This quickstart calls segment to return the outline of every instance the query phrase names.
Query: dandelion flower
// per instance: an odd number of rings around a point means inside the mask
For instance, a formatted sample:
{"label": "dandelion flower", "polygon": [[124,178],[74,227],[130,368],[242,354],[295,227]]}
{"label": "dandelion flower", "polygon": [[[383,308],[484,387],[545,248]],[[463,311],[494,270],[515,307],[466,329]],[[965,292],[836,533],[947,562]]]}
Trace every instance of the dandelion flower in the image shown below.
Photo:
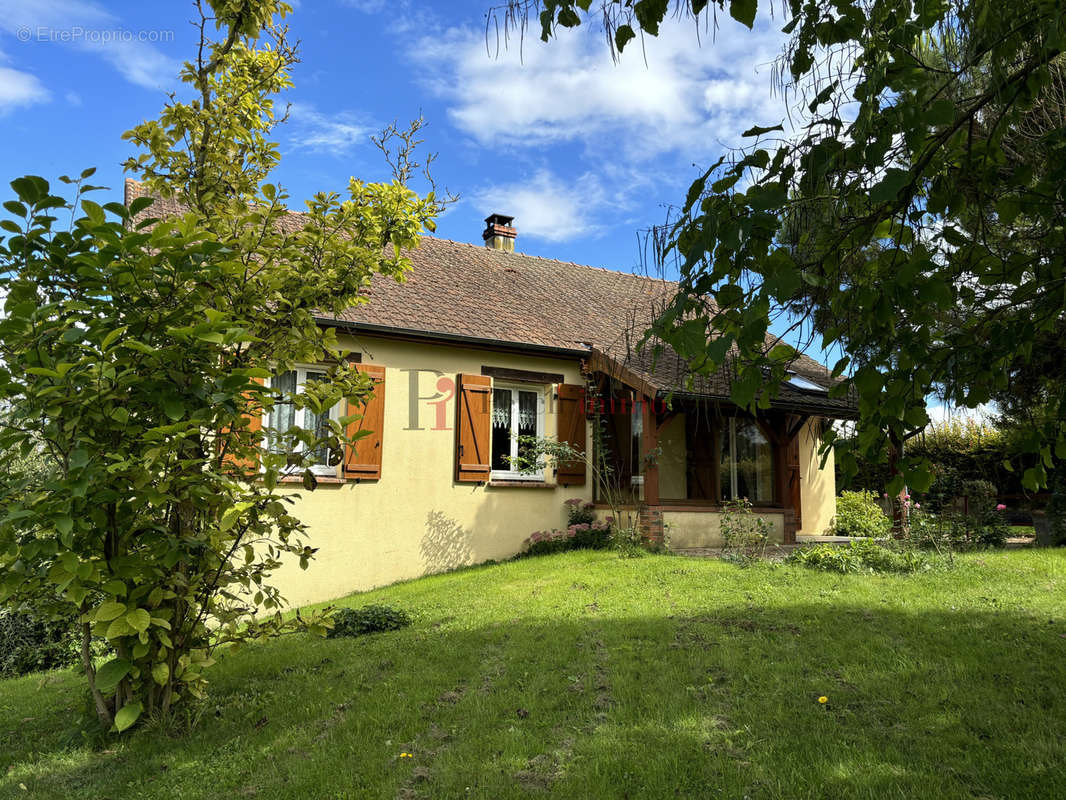
{"label": "dandelion flower", "polygon": [[818,702],[823,705],[828,703],[828,697],[826,696],[821,696],[818,698]]}

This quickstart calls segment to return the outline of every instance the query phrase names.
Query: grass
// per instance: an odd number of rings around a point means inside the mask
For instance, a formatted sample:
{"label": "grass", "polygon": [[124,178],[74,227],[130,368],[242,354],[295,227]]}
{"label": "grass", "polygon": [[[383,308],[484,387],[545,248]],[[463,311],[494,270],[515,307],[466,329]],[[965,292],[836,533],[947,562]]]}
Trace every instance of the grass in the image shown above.
{"label": "grass", "polygon": [[977,798],[1066,797],[1066,552],[1026,550],[966,555],[954,571],[905,576],[845,576],[765,563],[745,570],[722,562],[662,556],[623,561],[609,553],[568,553],[431,577],[348,598],[342,604],[390,603],[411,611],[417,621],[402,631],[352,639],[292,638],[243,649],[213,669],[210,701],[190,731],[174,737],[150,728],[128,738],[102,739],[85,734],[80,677],[67,671],[0,682],[0,795],[14,797],[505,798],[535,796],[574,798]]}

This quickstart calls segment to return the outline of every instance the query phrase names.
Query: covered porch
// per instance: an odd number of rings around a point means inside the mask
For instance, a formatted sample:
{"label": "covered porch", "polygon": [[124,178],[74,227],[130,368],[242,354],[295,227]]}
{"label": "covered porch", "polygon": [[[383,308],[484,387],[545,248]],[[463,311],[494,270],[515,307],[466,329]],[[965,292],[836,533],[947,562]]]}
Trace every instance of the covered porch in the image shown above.
{"label": "covered porch", "polygon": [[826,392],[815,384],[808,398],[791,397],[754,417],[725,398],[708,392],[672,390],[658,385],[641,373],[599,353],[589,362],[593,391],[588,411],[598,429],[594,462],[606,474],[596,476],[594,500],[603,508],[623,508],[634,515],[645,538],[660,542],[668,533],[672,549],[721,547],[720,521],[724,502],[747,497],[756,512],[773,526],[772,540],[782,544],[796,544],[798,533],[822,533],[834,512],[835,492],[834,468],[831,454],[823,468],[817,451],[824,421],[834,410],[814,392],[825,398]]}

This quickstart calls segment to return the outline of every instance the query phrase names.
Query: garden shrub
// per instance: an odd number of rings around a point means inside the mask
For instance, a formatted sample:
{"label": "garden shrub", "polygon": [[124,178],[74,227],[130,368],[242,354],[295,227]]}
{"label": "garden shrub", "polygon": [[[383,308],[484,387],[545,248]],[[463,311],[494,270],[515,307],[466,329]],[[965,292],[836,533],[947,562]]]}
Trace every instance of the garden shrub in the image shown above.
{"label": "garden shrub", "polygon": [[408,614],[402,610],[384,605],[369,605],[357,609],[343,608],[335,610],[332,615],[333,626],[327,634],[328,638],[345,637],[355,637],[371,633],[397,630],[412,624]]}
{"label": "garden shrub", "polygon": [[872,491],[844,491],[836,499],[836,513],[827,530],[828,535],[849,536],[871,538],[882,538],[888,536],[892,528],[892,520],[885,514],[877,497]]}
{"label": "garden shrub", "polygon": [[751,503],[746,497],[735,500],[727,500],[723,505],[720,527],[724,545],[722,555],[722,559],[746,565],[751,563],[763,556],[772,526],[764,518],[753,513]]}
{"label": "garden shrub", "polygon": [[932,554],[912,549],[894,549],[879,544],[869,538],[852,541],[846,546],[822,544],[796,550],[789,557],[788,562],[820,570],[844,573],[910,573],[928,570],[940,565],[940,561]]}
{"label": "garden shrub", "polygon": [[565,502],[567,514],[567,530],[554,529],[534,532],[524,542],[524,553],[530,555],[542,555],[576,549],[605,549],[611,545],[611,526],[613,519],[609,517],[602,521],[596,520],[594,504],[575,498]]}
{"label": "garden shrub", "polygon": [[29,607],[24,606],[17,608],[0,608],[0,677],[14,677],[34,672],[60,668],[78,663],[80,659],[80,645],[77,628],[77,618],[73,615],[59,619],[36,613]]}

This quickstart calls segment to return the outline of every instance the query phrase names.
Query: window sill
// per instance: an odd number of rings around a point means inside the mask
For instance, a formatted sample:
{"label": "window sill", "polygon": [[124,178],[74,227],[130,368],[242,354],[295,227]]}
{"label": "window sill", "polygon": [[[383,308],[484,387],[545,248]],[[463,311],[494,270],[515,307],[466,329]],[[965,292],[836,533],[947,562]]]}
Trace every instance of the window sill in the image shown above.
{"label": "window sill", "polygon": [[[348,479],[335,476],[315,475],[318,484],[344,484],[348,482]],[[303,479],[302,475],[291,475],[279,477],[278,482],[280,483],[291,484],[295,483],[302,484]]]}
{"label": "window sill", "polygon": [[490,488],[523,488],[552,489],[556,488],[556,484],[549,483],[542,481],[511,480],[501,479],[493,479],[488,482],[487,486]]}

